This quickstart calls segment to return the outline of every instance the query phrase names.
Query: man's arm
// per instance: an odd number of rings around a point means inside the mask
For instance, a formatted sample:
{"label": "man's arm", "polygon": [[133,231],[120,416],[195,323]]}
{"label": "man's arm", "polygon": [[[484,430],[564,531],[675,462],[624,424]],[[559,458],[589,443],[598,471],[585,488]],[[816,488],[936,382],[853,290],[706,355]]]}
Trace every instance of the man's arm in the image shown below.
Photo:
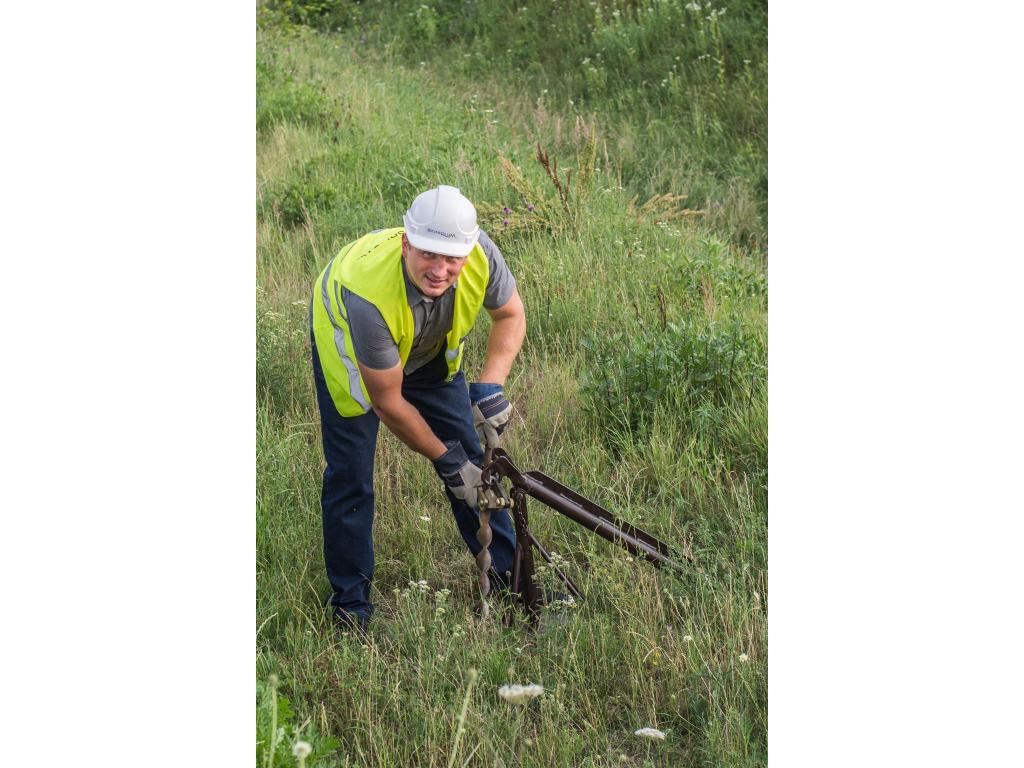
{"label": "man's arm", "polygon": [[497,310],[487,310],[493,322],[489,337],[484,366],[479,381],[503,385],[525,338],[526,322],[524,306],[516,288],[508,300]]}
{"label": "man's arm", "polygon": [[416,408],[402,396],[401,389],[403,378],[403,369],[401,363],[389,369],[379,370],[368,368],[360,363],[359,368],[364,383],[373,403],[373,410],[389,429],[404,443],[415,451],[434,461],[447,452],[448,448],[435,435]]}

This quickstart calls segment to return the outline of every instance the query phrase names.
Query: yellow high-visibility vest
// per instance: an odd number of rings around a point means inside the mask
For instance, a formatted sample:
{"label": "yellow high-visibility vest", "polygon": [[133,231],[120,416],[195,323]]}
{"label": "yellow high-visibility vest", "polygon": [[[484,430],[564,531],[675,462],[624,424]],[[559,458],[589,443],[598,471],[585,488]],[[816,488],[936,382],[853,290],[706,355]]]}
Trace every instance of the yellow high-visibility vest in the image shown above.
{"label": "yellow high-visibility vest", "polygon": [[[401,241],[404,228],[398,227],[369,234],[345,246],[320,274],[313,287],[313,334],[327,386],[338,412],[343,416],[358,416],[370,410],[372,404],[359,371],[341,291],[344,287],[374,305],[381,314],[397,346],[402,367],[407,363],[413,340],[414,320],[407,296],[402,266]],[[449,382],[460,369],[465,341],[482,307],[489,276],[489,261],[478,242],[469,254],[456,282],[452,326],[447,335],[445,352]]]}

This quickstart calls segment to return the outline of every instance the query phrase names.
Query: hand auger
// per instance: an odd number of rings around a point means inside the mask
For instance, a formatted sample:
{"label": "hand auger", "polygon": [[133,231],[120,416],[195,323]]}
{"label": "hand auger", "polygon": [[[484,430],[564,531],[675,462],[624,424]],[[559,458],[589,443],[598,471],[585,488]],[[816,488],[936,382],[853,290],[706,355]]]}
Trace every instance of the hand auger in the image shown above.
{"label": "hand auger", "polygon": [[[536,584],[533,550],[537,550],[575,599],[583,597],[578,587],[558,566],[530,530],[526,501],[529,496],[633,554],[642,556],[655,566],[682,571],[685,567],[672,557],[669,545],[640,529],[620,519],[607,510],[539,471],[520,471],[503,449],[495,448],[486,452],[481,480],[483,487],[480,506],[482,522],[489,519],[491,511],[502,508],[510,509],[516,532],[516,547],[510,585],[521,585],[520,595],[532,623],[536,622],[541,604],[541,598]],[[507,479],[511,486],[510,494],[506,495],[500,483]],[[487,524],[486,537],[489,544],[491,530]],[[688,562],[693,563],[692,556],[681,554]]]}

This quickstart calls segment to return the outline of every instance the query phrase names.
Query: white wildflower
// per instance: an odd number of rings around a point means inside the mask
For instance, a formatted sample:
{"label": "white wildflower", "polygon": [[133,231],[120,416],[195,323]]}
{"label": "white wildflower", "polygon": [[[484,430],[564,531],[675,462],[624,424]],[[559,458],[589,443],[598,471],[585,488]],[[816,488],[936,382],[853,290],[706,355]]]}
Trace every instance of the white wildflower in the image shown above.
{"label": "white wildflower", "polygon": [[302,760],[306,758],[311,754],[312,750],[311,744],[301,740],[295,742],[292,751],[294,756]]}
{"label": "white wildflower", "polygon": [[701,10],[700,4],[693,2],[686,4],[685,9],[696,12]]}
{"label": "white wildflower", "polygon": [[522,704],[538,696],[543,693],[543,686],[535,684],[523,685],[514,684],[501,686],[498,691],[498,695],[506,701],[512,704]]}
{"label": "white wildflower", "polygon": [[426,522],[430,522],[431,518],[428,516],[422,515],[418,518],[422,521]]}
{"label": "white wildflower", "polygon": [[689,643],[693,641],[693,636],[688,634],[683,636],[683,638],[682,638],[684,642]]}
{"label": "white wildflower", "polygon": [[646,727],[634,731],[634,735],[644,738],[655,740],[665,740],[666,734],[663,732],[654,728]]}
{"label": "white wildflower", "polygon": [[741,653],[738,658],[738,660],[742,663],[747,663],[749,659],[749,655],[745,653]]}

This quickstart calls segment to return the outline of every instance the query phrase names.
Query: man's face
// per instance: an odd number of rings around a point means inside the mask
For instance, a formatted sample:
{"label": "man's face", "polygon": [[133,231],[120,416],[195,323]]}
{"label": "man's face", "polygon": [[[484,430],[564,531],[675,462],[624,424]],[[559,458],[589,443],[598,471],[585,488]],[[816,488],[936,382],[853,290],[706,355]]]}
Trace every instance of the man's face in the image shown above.
{"label": "man's face", "polygon": [[466,261],[465,257],[445,256],[418,249],[411,245],[404,234],[402,244],[402,253],[408,275],[413,284],[427,297],[434,298],[441,296],[457,279]]}

